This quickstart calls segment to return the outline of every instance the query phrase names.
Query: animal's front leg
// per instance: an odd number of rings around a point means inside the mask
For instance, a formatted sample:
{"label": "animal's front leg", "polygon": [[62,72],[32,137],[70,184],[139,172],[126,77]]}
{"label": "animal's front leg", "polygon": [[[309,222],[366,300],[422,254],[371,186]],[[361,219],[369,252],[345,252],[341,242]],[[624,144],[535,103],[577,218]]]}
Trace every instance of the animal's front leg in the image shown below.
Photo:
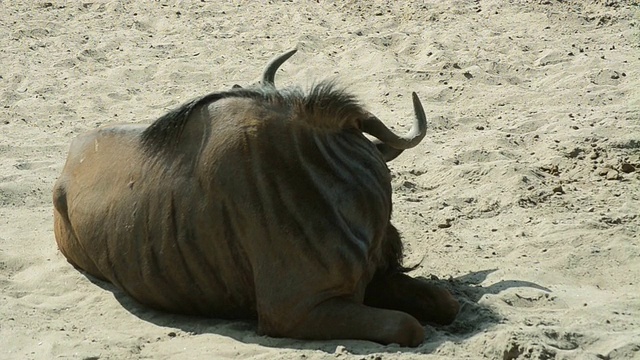
{"label": "animal's front leg", "polygon": [[376,276],[366,288],[364,303],[367,305],[381,308],[399,310],[412,315],[424,324],[430,322],[442,325],[448,325],[454,321],[460,309],[459,303],[448,290],[425,281],[413,278],[403,273],[396,273],[390,275]]}
{"label": "animal's front leg", "polygon": [[336,297],[325,301],[317,305],[302,317],[301,321],[284,333],[272,333],[267,335],[319,340],[340,339],[353,339],[374,341],[385,345],[394,343],[404,346],[415,347],[422,343],[425,335],[423,326],[412,316],[404,312],[370,307],[341,297]]}

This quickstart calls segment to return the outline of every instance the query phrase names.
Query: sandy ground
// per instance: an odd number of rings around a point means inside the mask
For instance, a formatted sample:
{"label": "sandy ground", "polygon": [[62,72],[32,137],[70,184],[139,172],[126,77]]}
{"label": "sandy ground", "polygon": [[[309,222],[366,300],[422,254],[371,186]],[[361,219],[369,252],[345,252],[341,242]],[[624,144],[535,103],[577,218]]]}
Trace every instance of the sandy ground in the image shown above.
{"label": "sandy ground", "polygon": [[[460,0],[456,1],[319,1],[158,1],[150,2],[0,1],[0,359],[194,359],[199,358],[368,359],[442,358],[455,359],[640,359],[640,8],[637,1],[536,1]],[[299,51],[277,74],[279,87],[294,84],[306,86],[325,78],[337,78],[361,98],[368,108],[396,130],[405,131],[412,120],[411,91],[419,92],[429,119],[429,132],[422,144],[391,163],[395,204],[394,223],[405,235],[407,264],[421,264],[412,275],[438,278],[460,298],[464,308],[455,324],[442,328],[427,327],[429,337],[419,348],[386,347],[363,341],[308,342],[257,336],[255,323],[175,316],[142,308],[109,285],[87,278],[68,264],[56,248],[52,230],[51,188],[62,168],[71,138],[102,124],[151,121],[182,102],[205,93],[255,81],[270,58],[297,45]]]}

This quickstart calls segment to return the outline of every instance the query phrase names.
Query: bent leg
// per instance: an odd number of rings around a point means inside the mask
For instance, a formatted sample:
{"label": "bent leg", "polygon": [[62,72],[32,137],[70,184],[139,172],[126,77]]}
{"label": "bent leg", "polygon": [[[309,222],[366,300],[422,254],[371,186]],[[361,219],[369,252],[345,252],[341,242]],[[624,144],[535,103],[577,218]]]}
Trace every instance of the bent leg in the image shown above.
{"label": "bent leg", "polygon": [[441,325],[448,325],[454,321],[461,306],[448,290],[434,285],[422,280],[416,279],[402,273],[396,273],[385,276],[376,276],[366,288],[364,304],[375,307],[402,311],[412,315],[422,323],[432,322]]}
{"label": "bent leg", "polygon": [[425,334],[424,329],[415,318],[405,313],[398,311],[374,308],[342,298],[332,298],[317,305],[297,324],[285,333],[273,334],[266,334],[273,336],[282,336],[303,339],[325,340],[332,339],[353,339],[374,341],[385,345],[394,343],[404,346],[416,347],[423,342]]}

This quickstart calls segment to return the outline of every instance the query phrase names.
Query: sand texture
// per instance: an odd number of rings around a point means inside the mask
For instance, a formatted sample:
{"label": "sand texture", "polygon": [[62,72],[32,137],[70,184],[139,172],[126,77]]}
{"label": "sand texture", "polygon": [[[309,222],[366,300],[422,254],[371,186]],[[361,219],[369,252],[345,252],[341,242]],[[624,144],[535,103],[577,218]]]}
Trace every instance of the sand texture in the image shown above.
{"label": "sand texture", "polygon": [[[640,6],[637,1],[590,0],[514,1],[483,0],[413,1],[193,1],[0,1],[0,359],[197,359],[201,358],[362,359],[629,359],[640,358]],[[70,142],[78,134],[108,123],[148,123],[183,102],[206,93],[256,81],[269,58],[297,46],[299,50],[276,75],[277,86],[299,85],[305,88],[323,79],[336,79],[360,98],[363,104],[397,132],[407,131],[413,118],[411,91],[419,93],[428,116],[428,134],[424,141],[389,164],[393,177],[394,223],[405,236],[406,264],[421,264],[410,274],[436,279],[455,293],[464,306],[456,323],[442,328],[427,326],[428,339],[416,349],[386,346],[364,341],[302,341],[258,336],[255,323],[175,316],[143,308],[117,290],[72,268],[57,249],[53,235],[51,189],[63,166]]]}

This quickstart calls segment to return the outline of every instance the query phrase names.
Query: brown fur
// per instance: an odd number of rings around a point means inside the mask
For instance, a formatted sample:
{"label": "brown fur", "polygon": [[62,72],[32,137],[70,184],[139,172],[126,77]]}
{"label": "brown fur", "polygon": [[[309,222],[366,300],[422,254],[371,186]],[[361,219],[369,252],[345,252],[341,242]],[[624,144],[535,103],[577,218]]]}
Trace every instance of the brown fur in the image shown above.
{"label": "brown fur", "polygon": [[[259,331],[267,335],[314,339],[349,338],[416,346],[423,340],[424,332],[418,321],[452,321],[458,306],[445,290],[435,289],[402,274],[402,244],[397,230],[390,224],[391,208],[390,174],[380,154],[358,129],[359,120],[367,114],[350,95],[324,82],[305,95],[299,89],[241,89],[211,94],[190,102],[164,116],[146,128],[137,125],[100,128],[74,139],[64,169],[54,188],[54,229],[59,249],[73,265],[97,277],[108,280],[141,303],[166,311],[229,318],[258,317]],[[435,316],[431,313],[445,312],[447,316]]]}

